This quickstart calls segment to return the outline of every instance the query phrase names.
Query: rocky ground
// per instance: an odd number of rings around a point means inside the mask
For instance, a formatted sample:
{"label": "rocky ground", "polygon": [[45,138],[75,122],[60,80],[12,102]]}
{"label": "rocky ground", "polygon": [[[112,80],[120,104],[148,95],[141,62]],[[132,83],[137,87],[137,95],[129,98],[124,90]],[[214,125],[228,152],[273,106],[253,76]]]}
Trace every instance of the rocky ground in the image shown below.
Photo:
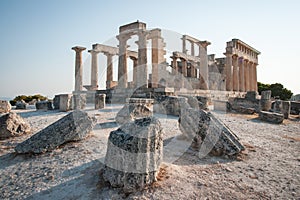
{"label": "rocky ground", "polygon": [[186,142],[177,140],[175,136],[181,134],[178,126],[177,117],[161,115],[156,115],[160,120],[164,128],[164,159],[157,182],[142,191],[126,196],[118,189],[109,187],[102,182],[100,173],[103,165],[109,133],[117,128],[114,118],[121,105],[114,105],[98,111],[89,108],[85,111],[97,118],[97,124],[89,137],[82,141],[65,144],[53,151],[37,155],[18,155],[14,153],[14,147],[28,137],[67,114],[63,112],[53,111],[44,112],[31,109],[24,111],[17,111],[33,128],[32,134],[0,141],[0,199],[132,199],[300,199],[300,119],[294,116],[280,125],[265,123],[257,119],[258,115],[247,115],[219,113],[215,113],[240,139],[246,148],[236,160],[208,156],[200,159],[199,153],[188,148],[190,144]]}

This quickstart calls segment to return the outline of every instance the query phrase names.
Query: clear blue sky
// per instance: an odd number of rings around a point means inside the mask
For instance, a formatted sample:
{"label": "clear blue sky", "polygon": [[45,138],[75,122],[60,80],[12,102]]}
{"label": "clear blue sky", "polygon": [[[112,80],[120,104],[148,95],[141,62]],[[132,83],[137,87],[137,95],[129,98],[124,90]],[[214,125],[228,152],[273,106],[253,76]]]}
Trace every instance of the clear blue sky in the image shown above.
{"label": "clear blue sky", "polygon": [[[91,50],[91,44],[104,42],[118,35],[118,26],[138,20],[145,22],[148,27],[165,29],[193,36],[202,40],[207,40],[212,43],[208,48],[208,53],[214,53],[220,58],[225,50],[225,43],[235,37],[240,39],[262,52],[259,57],[258,76],[258,81],[265,83],[271,83],[280,82],[294,93],[300,93],[300,65],[298,60],[300,51],[300,1],[259,0],[243,1],[216,0],[204,1],[199,0],[191,1],[158,0],[146,1],[131,0],[126,1],[74,0],[0,0],[0,41],[1,45],[0,52],[0,97],[13,97],[20,94],[29,95],[39,93],[52,98],[55,93],[71,93],[74,88],[74,52],[71,47],[77,45],[84,46]],[[84,52],[85,67],[91,68],[88,64],[89,54]]]}

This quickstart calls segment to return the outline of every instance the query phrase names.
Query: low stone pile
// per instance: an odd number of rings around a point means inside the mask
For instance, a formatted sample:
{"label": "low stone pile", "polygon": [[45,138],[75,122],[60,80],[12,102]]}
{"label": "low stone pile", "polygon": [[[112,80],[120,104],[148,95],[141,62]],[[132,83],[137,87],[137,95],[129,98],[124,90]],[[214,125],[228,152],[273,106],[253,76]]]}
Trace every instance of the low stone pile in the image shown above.
{"label": "low stone pile", "polygon": [[27,134],[31,132],[31,128],[29,124],[26,122],[25,122],[23,118],[17,114],[13,112],[11,112],[9,113],[4,115],[0,117],[0,139],[6,139],[12,137],[20,136],[24,134]]}
{"label": "low stone pile", "polygon": [[180,116],[179,121],[179,127],[183,134],[185,134],[189,138],[194,140],[192,146],[199,149],[200,153],[203,157],[209,154],[217,156],[221,156],[225,155],[230,156],[234,156],[244,149],[243,145],[239,141],[238,137],[225,125],[218,119],[212,114],[203,110],[199,110],[191,108],[189,108],[184,111],[184,114]]}
{"label": "low stone pile", "polygon": [[92,130],[97,119],[89,117],[87,113],[82,111],[77,110],[70,113],[64,117],[50,125],[44,129],[40,131],[25,141],[19,144],[15,148],[16,153],[41,153],[53,150],[59,146],[67,142],[81,140],[85,138]]}
{"label": "low stone pile", "polygon": [[111,132],[108,141],[107,151],[105,159],[105,165],[103,173],[103,177],[105,181],[109,182],[112,187],[121,187],[124,193],[131,193],[141,189],[155,181],[163,158],[163,142],[162,137],[163,131],[160,122],[155,117],[147,117],[130,122],[123,125],[118,129]]}

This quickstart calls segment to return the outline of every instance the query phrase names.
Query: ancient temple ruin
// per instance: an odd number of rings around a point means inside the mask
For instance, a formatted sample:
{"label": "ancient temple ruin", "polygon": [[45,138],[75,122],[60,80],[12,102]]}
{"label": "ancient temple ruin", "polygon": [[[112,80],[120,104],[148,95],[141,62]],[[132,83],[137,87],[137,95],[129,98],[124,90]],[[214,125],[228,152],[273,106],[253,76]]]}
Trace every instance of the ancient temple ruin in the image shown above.
{"label": "ancient temple ruin", "polygon": [[[226,100],[230,97],[241,97],[248,91],[257,91],[257,76],[258,56],[260,52],[244,42],[238,39],[233,39],[226,44],[225,57],[219,58],[215,58],[215,54],[207,55],[207,47],[211,44],[209,41],[197,39],[188,35],[182,35],[182,51],[172,51],[171,55],[172,63],[166,63],[166,44],[162,35],[162,30],[157,28],[148,30],[145,23],[137,21],[133,23],[127,24],[119,27],[119,33],[116,37],[120,44],[116,47],[100,44],[93,44],[92,49],[87,51],[91,54],[91,84],[86,86],[82,85],[82,52],[87,48],[78,46],[71,48],[76,51],[75,68],[75,89],[73,94],[86,94],[92,99],[96,93],[101,93],[106,94],[106,98],[110,98],[117,97],[124,100],[129,97],[148,97],[155,96],[157,93],[167,95],[178,95],[207,96],[213,99],[219,99]],[[101,69],[106,70],[106,86],[105,90],[99,90],[98,79],[98,53],[103,53],[107,59],[107,66],[101,66]],[[129,51],[127,41],[134,36],[137,38],[138,51]],[[133,64],[132,81],[128,81],[128,59],[131,59]],[[118,66],[113,65],[113,56],[118,56]],[[151,41],[151,54],[147,48],[147,42]],[[113,74],[117,71],[117,80],[113,80]],[[190,48],[186,48],[188,43]]]}

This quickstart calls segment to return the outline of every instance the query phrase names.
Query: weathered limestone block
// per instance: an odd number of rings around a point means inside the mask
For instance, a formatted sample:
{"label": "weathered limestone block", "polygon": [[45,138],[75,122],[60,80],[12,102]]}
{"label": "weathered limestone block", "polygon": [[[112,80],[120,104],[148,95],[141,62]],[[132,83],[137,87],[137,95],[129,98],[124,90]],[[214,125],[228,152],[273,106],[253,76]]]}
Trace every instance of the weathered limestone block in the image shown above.
{"label": "weathered limestone block", "polygon": [[229,112],[231,110],[231,106],[228,101],[216,100],[213,101],[214,109],[214,110],[218,111]]}
{"label": "weathered limestone block", "polygon": [[282,109],[282,101],[280,100],[275,100],[272,104],[272,111],[274,112],[281,113]]}
{"label": "weathered limestone block", "polygon": [[58,110],[59,108],[60,99],[60,95],[55,95],[55,97],[53,99],[53,106],[55,110]]}
{"label": "weathered limestone block", "polygon": [[243,145],[239,141],[238,137],[225,125],[218,119],[214,115],[203,110],[198,110],[191,108],[185,110],[185,114],[180,116],[179,121],[179,127],[183,134],[185,134],[188,138],[193,139],[193,146],[200,149],[199,153],[204,157],[208,154],[211,154],[217,156],[221,156],[225,155],[230,156],[234,156],[244,149]]}
{"label": "weathered limestone block", "polygon": [[296,115],[300,114],[300,102],[292,101],[291,102],[291,112],[290,113],[294,115]]}
{"label": "weathered limestone block", "polygon": [[282,101],[282,111],[284,118],[284,119],[288,119],[290,114],[291,106],[291,105],[290,101]]}
{"label": "weathered limestone block", "polygon": [[187,100],[188,99],[184,97],[172,96],[160,96],[156,98],[155,103],[153,107],[155,113],[160,113],[168,115],[172,115],[179,116],[181,112],[182,108],[188,106]]}
{"label": "weathered limestone block", "polygon": [[79,110],[77,110],[70,113],[37,133],[25,141],[19,144],[15,148],[16,153],[41,153],[52,150],[65,143],[72,141],[76,141],[84,139],[90,132],[92,130],[95,123],[97,119],[89,117],[87,113]]}
{"label": "weathered limestone block", "polygon": [[52,103],[51,101],[37,101],[35,105],[37,110],[42,110],[46,111],[49,110],[53,110]]}
{"label": "weathered limestone block", "polygon": [[266,90],[268,91],[262,91],[261,93],[260,106],[260,110],[265,111],[269,111],[271,108],[272,103],[271,100],[271,90]]}
{"label": "weathered limestone block", "polygon": [[201,96],[183,96],[188,99],[187,100],[188,104],[193,108],[207,110],[208,108],[208,104],[210,100],[211,102],[210,98]]}
{"label": "weathered limestone block", "polygon": [[73,94],[73,100],[72,98],[73,108],[74,110],[83,109],[86,107],[86,95],[84,94]]}
{"label": "weathered limestone block", "polygon": [[247,91],[246,96],[245,94],[245,99],[252,101],[255,101],[257,96],[257,92],[255,91]]}
{"label": "weathered limestone block", "polygon": [[16,104],[16,109],[26,109],[26,102],[23,100],[19,101],[17,101]]}
{"label": "weathered limestone block", "polygon": [[[230,106],[230,110],[233,111],[240,113],[247,114],[252,114],[254,113],[253,110],[257,112],[259,112],[260,107],[258,99],[254,98],[246,97],[248,98],[230,98],[228,99]],[[256,92],[255,93],[256,95]]]}
{"label": "weathered limestone block", "polygon": [[5,113],[10,112],[11,108],[11,106],[9,102],[8,101],[0,100],[0,113]]}
{"label": "weathered limestone block", "polygon": [[67,111],[72,110],[72,94],[62,94],[57,96],[59,96],[59,110],[62,111],[66,112]]}
{"label": "weathered limestone block", "polygon": [[259,114],[259,118],[263,121],[269,122],[272,123],[279,124],[283,122],[284,118],[283,114],[276,113],[264,111],[260,111]]}
{"label": "weathered limestone block", "polygon": [[147,117],[149,117],[153,115],[153,112],[146,106],[142,104],[125,104],[123,108],[118,112],[115,119],[118,124],[123,124],[128,122],[133,121],[136,119]]}
{"label": "weathered limestone block", "polygon": [[30,133],[31,132],[31,128],[29,124],[27,122],[26,123],[22,117],[13,112],[8,113],[0,117],[0,139],[5,139],[11,137],[21,136],[21,135]]}
{"label": "weathered limestone block", "polygon": [[104,180],[109,182],[112,187],[121,187],[125,193],[130,193],[140,189],[156,181],[156,177],[160,167],[163,157],[163,142],[162,137],[163,131],[159,120],[153,117],[149,117],[136,120],[123,125],[115,131],[111,131],[108,141],[107,151],[105,159],[105,165],[103,175]]}
{"label": "weathered limestone block", "polygon": [[95,94],[95,109],[103,109],[105,107],[106,101],[105,102],[106,98],[106,95],[104,94]]}

